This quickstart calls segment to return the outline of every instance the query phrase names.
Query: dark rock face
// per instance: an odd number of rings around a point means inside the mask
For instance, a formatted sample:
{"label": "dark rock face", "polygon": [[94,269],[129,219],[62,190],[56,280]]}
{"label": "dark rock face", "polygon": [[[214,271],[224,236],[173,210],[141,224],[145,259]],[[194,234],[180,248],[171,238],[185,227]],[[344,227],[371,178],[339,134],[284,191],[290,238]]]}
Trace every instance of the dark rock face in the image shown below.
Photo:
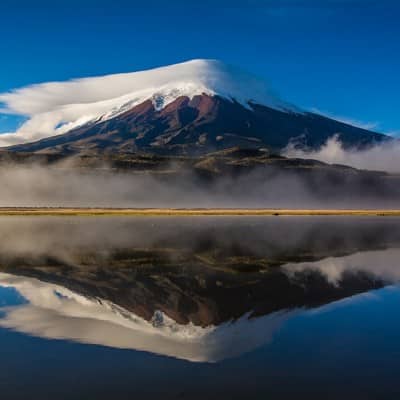
{"label": "dark rock face", "polygon": [[215,96],[202,95],[192,98],[180,97],[161,110],[156,110],[150,100],[134,107],[126,112],[106,121],[100,121],[83,126],[59,136],[48,138],[32,143],[14,146],[8,149],[17,152],[34,152],[64,154],[111,152],[118,153],[144,152],[162,154],[185,154],[189,155],[202,154],[234,147],[249,148],[267,148],[273,152],[277,152],[286,146],[292,139],[299,140],[304,145],[315,148],[325,143],[328,138],[337,135],[345,146],[363,147],[380,141],[389,140],[387,136],[362,129],[312,113],[299,114],[279,111],[260,105],[253,104],[251,110],[238,103]]}

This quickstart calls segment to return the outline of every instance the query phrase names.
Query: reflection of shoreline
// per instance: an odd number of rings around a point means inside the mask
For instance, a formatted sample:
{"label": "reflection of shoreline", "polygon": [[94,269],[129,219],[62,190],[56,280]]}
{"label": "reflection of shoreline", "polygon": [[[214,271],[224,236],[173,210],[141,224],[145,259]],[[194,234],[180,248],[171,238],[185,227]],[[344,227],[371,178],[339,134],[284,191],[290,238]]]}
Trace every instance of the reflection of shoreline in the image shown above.
{"label": "reflection of shoreline", "polygon": [[301,216],[400,216],[400,209],[278,209],[243,209],[221,208],[195,208],[191,209],[187,208],[183,209],[163,208],[148,209],[136,208],[76,208],[40,207],[24,208],[0,207],[0,216],[14,215],[17,216],[32,216],[36,215],[41,216],[61,215],[70,216],[88,216],[92,215],[97,216],[107,215],[124,216],[202,216]]}
{"label": "reflection of shoreline", "polygon": [[244,315],[236,321],[230,321],[217,326],[200,327],[190,323],[185,325],[179,324],[164,315],[158,315],[158,321],[148,321],[106,300],[84,297],[58,285],[45,283],[36,279],[0,273],[0,287],[14,288],[29,302],[21,305],[4,308],[5,316],[0,321],[0,327],[43,338],[71,340],[83,343],[108,346],[109,347],[145,351],[195,362],[215,362],[234,357],[253,350],[271,341],[274,334],[286,320],[299,312],[295,310],[277,312],[258,318],[249,318],[249,315]]}

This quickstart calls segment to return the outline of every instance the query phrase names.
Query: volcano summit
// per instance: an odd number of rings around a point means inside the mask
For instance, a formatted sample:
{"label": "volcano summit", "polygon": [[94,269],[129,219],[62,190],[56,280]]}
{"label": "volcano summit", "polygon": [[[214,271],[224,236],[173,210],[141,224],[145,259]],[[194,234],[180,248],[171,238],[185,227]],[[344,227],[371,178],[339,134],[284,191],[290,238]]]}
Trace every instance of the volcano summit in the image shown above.
{"label": "volcano summit", "polygon": [[144,71],[67,81],[39,84],[0,95],[0,101],[4,103],[7,111],[26,116],[27,120],[15,134],[2,135],[2,145],[14,144],[6,149],[13,152],[68,154],[106,153],[121,154],[138,152],[173,155],[199,155],[234,147],[257,149],[266,149],[271,152],[278,152],[294,141],[310,148],[317,148],[335,134],[345,146],[359,148],[386,140],[387,136],[360,128],[303,110],[279,98],[263,80],[248,73],[215,60],[193,60],[183,63]]}

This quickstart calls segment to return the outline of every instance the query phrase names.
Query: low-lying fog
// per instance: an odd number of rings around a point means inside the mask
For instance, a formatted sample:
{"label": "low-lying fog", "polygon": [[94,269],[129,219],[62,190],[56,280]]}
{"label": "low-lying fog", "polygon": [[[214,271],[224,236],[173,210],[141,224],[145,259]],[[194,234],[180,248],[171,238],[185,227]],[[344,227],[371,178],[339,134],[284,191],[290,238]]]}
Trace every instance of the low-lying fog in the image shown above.
{"label": "low-lying fog", "polygon": [[[149,173],[134,171],[118,171],[107,166],[96,169],[79,169],[72,159],[50,165],[32,164],[1,164],[0,169],[0,207],[124,207],[203,208],[222,207],[245,208],[249,207],[270,208],[398,208],[400,197],[400,175],[384,177],[361,175],[350,169],[335,170],[333,174],[322,167],[296,167],[291,169],[270,167],[254,169],[235,177],[225,175],[206,181],[191,171],[171,176],[165,173]],[[318,150],[301,149],[291,145],[284,150],[284,155],[289,157],[313,159],[333,164],[349,165],[362,169],[396,172],[400,172],[400,144],[396,141],[380,144],[364,150],[344,149],[337,137],[333,137]]]}
{"label": "low-lying fog", "polygon": [[226,207],[243,208],[396,208],[400,197],[400,186],[387,180],[381,184],[354,179],[353,174],[343,175],[340,182],[326,180],[322,176],[308,177],[304,174],[284,171],[267,172],[263,170],[256,170],[237,177],[220,177],[206,183],[193,174],[177,177],[114,171],[110,169],[88,170],[83,171],[79,169],[36,165],[0,166],[0,207],[110,207],[121,208],[128,207],[135,208],[222,208]]}

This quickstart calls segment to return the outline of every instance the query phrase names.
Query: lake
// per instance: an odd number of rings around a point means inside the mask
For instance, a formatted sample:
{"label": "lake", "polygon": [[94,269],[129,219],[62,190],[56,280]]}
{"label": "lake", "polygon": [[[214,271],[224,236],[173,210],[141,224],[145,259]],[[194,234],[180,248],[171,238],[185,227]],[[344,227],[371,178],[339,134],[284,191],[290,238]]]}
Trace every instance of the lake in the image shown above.
{"label": "lake", "polygon": [[400,219],[393,217],[274,217],[10,217],[0,217],[0,392],[3,399],[127,399],[136,398],[157,399],[249,399],[398,399],[400,394],[399,376],[400,358],[400,289]]}

